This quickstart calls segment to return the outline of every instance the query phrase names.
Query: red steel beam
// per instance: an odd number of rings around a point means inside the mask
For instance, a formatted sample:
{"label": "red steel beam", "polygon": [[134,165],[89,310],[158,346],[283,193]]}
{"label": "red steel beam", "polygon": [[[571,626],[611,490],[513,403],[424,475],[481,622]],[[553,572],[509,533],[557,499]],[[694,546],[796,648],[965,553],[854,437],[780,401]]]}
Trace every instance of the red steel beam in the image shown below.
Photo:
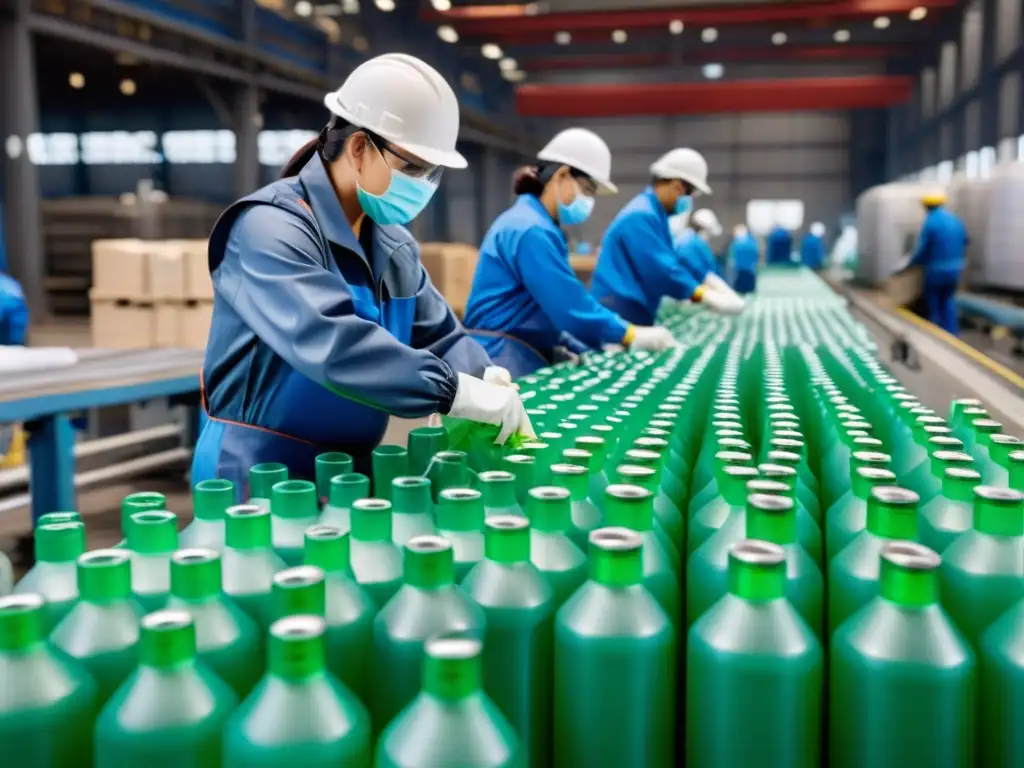
{"label": "red steel beam", "polygon": [[805,78],[688,83],[565,85],[528,84],[517,89],[516,104],[519,115],[531,117],[585,118],[618,116],[708,114],[743,112],[771,112],[801,110],[837,110],[886,107],[907,100],[912,92],[913,80],[910,76],[879,76]]}
{"label": "red steel beam", "polygon": [[422,19],[432,22],[453,24],[464,35],[512,35],[521,34],[552,35],[556,32],[610,31],[616,29],[666,28],[673,19],[701,27],[747,24],[805,23],[810,21],[846,18],[905,15],[918,5],[930,9],[944,9],[954,7],[959,0],[825,0],[821,2],[776,2],[693,7],[683,6],[673,9],[622,10],[595,12],[569,12],[528,15],[526,5],[486,6],[464,6],[441,12],[428,8],[422,12]]}
{"label": "red steel beam", "polygon": [[[821,46],[782,46],[734,47],[718,49],[706,47],[695,51],[684,51],[681,57],[681,63],[685,64],[719,62],[724,63],[783,61],[859,60],[884,58],[906,52],[906,46],[894,45],[855,46],[843,45]],[[593,54],[558,56],[518,57],[521,68],[528,72],[672,67],[674,62],[671,54],[663,53],[637,54]]]}

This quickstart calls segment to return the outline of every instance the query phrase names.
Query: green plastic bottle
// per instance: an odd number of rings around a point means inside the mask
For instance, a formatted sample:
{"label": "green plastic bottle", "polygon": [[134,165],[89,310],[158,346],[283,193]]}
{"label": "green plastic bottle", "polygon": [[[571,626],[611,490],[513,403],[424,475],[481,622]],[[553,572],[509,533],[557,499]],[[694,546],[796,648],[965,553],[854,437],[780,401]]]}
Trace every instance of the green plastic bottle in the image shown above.
{"label": "green plastic bottle", "polygon": [[571,492],[565,488],[553,486],[541,486],[530,490],[529,514],[531,522],[530,538],[531,542],[530,553],[531,560],[552,587],[554,594],[554,606],[556,611],[586,581],[587,567],[587,557],[568,534],[571,524]]}
{"label": "green plastic bottle", "polygon": [[437,453],[432,459],[428,469],[425,474],[431,481],[431,489],[434,502],[438,502],[441,491],[450,488],[462,488],[470,486],[470,473],[467,454],[463,451],[445,450]]}
{"label": "green plastic bottle", "polygon": [[1020,727],[1024,713],[1024,600],[1020,600],[1001,616],[982,634],[978,654],[980,678],[980,708],[978,741],[979,751],[978,765],[1006,767],[1024,765],[1024,731]]}
{"label": "green plastic bottle", "polygon": [[[601,526],[603,518],[601,510],[589,495],[593,476],[589,476],[586,468],[571,463],[559,463],[551,466],[552,482],[554,486],[564,488],[569,491],[571,500],[570,509],[570,517],[571,523],[570,534],[574,542],[582,549],[586,547],[586,541],[590,531]],[[606,488],[606,480],[600,484]]]}
{"label": "green plastic bottle", "polygon": [[142,766],[184,766],[191,768],[220,768],[224,725],[239,702],[235,692],[196,658],[196,631],[191,617],[186,611],[162,610],[142,618],[138,667],[104,707],[96,722],[94,768],[138,768]]}
{"label": "green plastic bottle", "polygon": [[[872,488],[880,486],[892,486],[896,481],[895,473],[878,466],[865,465],[855,468],[853,472],[853,483],[850,491],[842,496],[826,511],[825,526],[826,559],[828,563],[843,549],[866,527],[868,502]],[[883,457],[887,454],[876,454]]]}
{"label": "green plastic bottle", "polygon": [[354,464],[353,459],[349,454],[342,452],[326,452],[318,455],[315,460],[315,477],[318,499],[321,504],[326,504],[330,499],[332,479],[336,477],[352,473]]}
{"label": "green plastic bottle", "polygon": [[483,611],[455,581],[454,553],[451,542],[440,536],[423,536],[409,540],[404,551],[404,583],[395,595],[379,612],[374,620],[373,689],[370,705],[375,729],[380,730],[416,697],[422,679],[422,660],[425,640],[447,632],[470,632],[482,635],[486,626]]}
{"label": "green plastic bottle", "polygon": [[537,470],[536,462],[533,456],[522,454],[510,454],[502,459],[502,468],[516,476],[516,499],[523,508],[528,507],[530,498],[529,491],[540,484],[536,482]]}
{"label": "green plastic bottle", "polygon": [[348,473],[331,478],[328,503],[324,506],[320,519],[320,523],[333,526],[341,529],[346,532],[351,531],[351,506],[357,500],[370,497],[370,481],[367,476],[357,473]]}
{"label": "green plastic bottle", "polygon": [[482,494],[485,517],[512,515],[522,515],[522,510],[516,497],[516,476],[506,470],[492,470],[483,472],[478,475],[478,485]]}
{"label": "green plastic bottle", "polygon": [[328,668],[367,706],[372,693],[371,668],[368,659],[372,658],[373,644],[373,620],[378,608],[371,598],[355,581],[350,570],[350,535],[334,527],[319,525],[306,530],[305,563],[323,571],[325,590],[323,618],[327,621],[326,654]]}
{"label": "green plastic bottle", "polygon": [[224,731],[224,751],[223,768],[280,768],[285,765],[305,768],[368,768],[371,763],[371,728],[366,708],[325,668],[325,620],[316,616],[301,615],[279,619],[270,628],[267,672],[253,692],[230,717]]}
{"label": "green plastic bottle", "polygon": [[286,480],[274,484],[271,489],[272,541],[274,549],[284,562],[291,567],[302,562],[305,529],[318,522],[320,512],[315,482],[300,480]]}
{"label": "green plastic bottle", "polygon": [[90,765],[93,725],[97,709],[97,685],[87,672],[70,658],[54,651],[46,641],[46,618],[41,595],[26,593],[0,598],[0,743],[8,750],[16,750],[16,755],[7,754],[11,768],[79,768]]}
{"label": "green plastic bottle", "polygon": [[481,658],[483,645],[477,637],[442,636],[428,640],[425,649],[422,690],[385,730],[377,744],[375,768],[436,768],[440,766],[458,766],[462,768],[515,768],[522,765],[542,765],[532,761],[528,763],[515,731],[495,704],[481,688]]}
{"label": "green plastic bottle", "polygon": [[[687,646],[686,685],[686,765],[691,768],[729,766],[733,768],[819,768],[821,755],[823,676],[823,650],[817,637],[788,598],[787,555],[781,546],[763,541],[745,540],[735,543],[729,556],[728,590],[690,629]],[[767,496],[763,499],[789,503],[792,533],[796,534],[791,500]],[[756,521],[757,501],[751,503],[750,523]]]}
{"label": "green plastic bottle", "polygon": [[828,622],[830,635],[848,618],[878,595],[879,557],[888,540],[915,540],[917,533],[917,495],[911,491],[894,486],[875,486],[871,491],[867,506],[867,525],[828,565]]}
{"label": "green plastic bottle", "polygon": [[944,551],[941,569],[942,603],[951,617],[973,648],[977,650],[981,635],[988,626],[1024,596],[1024,494],[1010,489],[979,486],[974,489],[975,500],[972,529],[961,535]]}
{"label": "green plastic bottle", "polygon": [[146,612],[158,610],[165,605],[170,588],[170,557],[178,547],[177,517],[167,510],[136,513],[131,516],[127,536],[127,547],[131,553],[131,572],[132,590],[136,599]]}
{"label": "green plastic bottle", "polygon": [[610,526],[626,528],[638,532],[643,542],[643,582],[645,587],[659,602],[676,627],[680,627],[682,600],[679,575],[667,550],[654,532],[653,493],[636,485],[614,484],[606,488],[606,519]]}
{"label": "green plastic bottle", "polygon": [[97,705],[102,706],[134,669],[138,659],[139,622],[144,611],[132,596],[130,554],[122,550],[106,549],[86,553],[79,558],[77,568],[80,599],[54,629],[50,636],[51,644],[78,661],[98,684]]}
{"label": "green plastic bottle", "polygon": [[609,482],[605,474],[605,470],[610,448],[609,443],[614,441],[615,436],[609,425],[596,424],[589,427],[590,431],[595,434],[580,435],[574,438],[573,442],[575,447],[587,451],[592,455],[592,459],[588,466],[588,480],[587,497],[594,499],[602,499],[606,488]]}
{"label": "green plastic bottle", "polygon": [[939,604],[939,556],[924,546],[910,542],[889,541],[882,549],[879,596],[845,622],[833,635],[830,648],[830,768],[906,768],[913,765],[933,768],[967,768],[974,765],[976,663],[973,651]]}
{"label": "green plastic bottle", "polygon": [[191,616],[195,631],[198,659],[233,689],[240,700],[247,696],[261,677],[265,654],[261,630],[255,621],[222,594],[221,556],[215,551],[202,549],[182,549],[171,557],[171,592],[167,602],[167,610],[185,611]]}
{"label": "green plastic bottle", "polygon": [[1009,480],[1009,474],[1011,463],[1010,456],[1013,451],[1022,448],[1020,439],[1010,435],[1000,434],[994,434],[989,437],[989,461],[983,473],[987,485],[1007,487]]}
{"label": "green plastic bottle", "polygon": [[249,496],[248,503],[258,505],[270,511],[272,500],[272,489],[275,484],[289,480],[288,468],[283,464],[275,462],[267,462],[252,466],[248,472]]}
{"label": "green plastic bottle", "polygon": [[425,475],[433,457],[438,453],[445,450],[448,445],[447,431],[442,427],[420,427],[410,431],[407,443],[409,470],[409,475],[423,476]]}
{"label": "green plastic bottle", "polygon": [[551,586],[530,560],[530,533],[528,520],[523,516],[490,517],[485,524],[485,558],[470,571],[461,585],[485,612],[485,623],[483,665],[484,689],[519,734],[524,754],[528,756],[528,764],[537,768],[550,765],[552,753],[552,688],[554,593]]}
{"label": "green plastic bottle", "polygon": [[49,523],[38,527],[34,530],[35,562],[32,567],[14,587],[14,594],[39,594],[45,601],[43,608],[44,630],[47,634],[67,614],[78,599],[77,574],[77,560],[85,551],[85,530],[82,522]]}
{"label": "green plastic bottle", "polygon": [[973,513],[974,488],[981,484],[981,476],[976,470],[959,466],[945,468],[942,491],[921,507],[918,520],[920,542],[937,552],[941,553],[958,538],[972,527]]}
{"label": "green plastic bottle", "polygon": [[83,523],[81,516],[78,512],[70,511],[54,512],[41,515],[35,523],[35,527],[39,527],[45,525],[74,522]]}
{"label": "green plastic bottle", "polygon": [[929,439],[930,458],[920,463],[901,480],[904,486],[919,493],[923,505],[941,492],[941,482],[946,468],[952,466],[971,467],[974,463],[973,457],[962,451],[962,442],[957,438],[945,436],[937,436]]}
{"label": "green plastic bottle", "polygon": [[1024,492],[1024,449],[1011,452],[1009,459],[1009,463],[1008,484],[1010,488]]}
{"label": "green plastic bottle", "polygon": [[179,546],[183,548],[209,549],[219,552],[223,551],[225,539],[225,511],[235,504],[235,491],[234,484],[228,480],[214,478],[200,481],[192,489],[193,507],[193,519],[179,535]]}
{"label": "green plastic bottle", "polygon": [[685,518],[661,488],[657,471],[652,467],[623,464],[616,468],[617,482],[624,484],[638,485],[652,493],[656,533],[672,559],[674,566],[678,569],[681,563],[680,553],[686,540],[686,529]]}
{"label": "green plastic bottle", "polygon": [[288,567],[272,548],[271,525],[271,515],[267,508],[261,505],[248,504],[231,507],[226,512],[226,537],[225,548],[222,554],[222,588],[225,595],[248,614],[264,633],[274,619],[270,602],[271,585],[274,574]]}
{"label": "green plastic bottle", "polygon": [[483,530],[485,515],[482,496],[480,492],[470,488],[447,488],[440,493],[437,509],[437,533],[453,543],[456,580],[459,584],[471,568],[484,557],[484,537]]}
{"label": "green plastic bottle", "polygon": [[392,516],[391,503],[383,499],[368,498],[356,500],[352,506],[352,528],[350,536],[350,561],[355,580],[373,600],[377,606],[383,606],[398,590],[402,582],[402,550],[392,541]]}
{"label": "green plastic bottle", "polygon": [[555,764],[559,768],[593,768],[597,766],[643,768],[675,766],[676,702],[676,636],[673,623],[654,596],[644,587],[643,540],[635,531],[612,527],[591,532],[588,580],[557,613],[555,639]]}
{"label": "green plastic bottle", "polygon": [[375,497],[392,501],[392,483],[395,478],[409,475],[408,453],[405,447],[394,445],[380,445],[373,450],[371,457],[373,480],[373,492]]}
{"label": "green plastic bottle", "polygon": [[733,513],[744,513],[747,493],[746,486],[749,481],[758,477],[758,471],[754,466],[740,465],[720,465],[716,486],[721,495],[712,498],[695,512],[690,522],[688,537],[688,550],[691,554],[719,529]]}
{"label": "green plastic bottle", "polygon": [[395,478],[392,483],[392,542],[401,549],[411,538],[424,535],[431,535],[435,532],[434,519],[434,505],[431,497],[430,482],[426,477],[405,476]]}
{"label": "green plastic bottle", "polygon": [[137,492],[123,497],[121,504],[121,523],[122,541],[116,546],[120,547],[125,546],[131,515],[142,512],[167,510],[166,497],[162,494],[154,492]]}

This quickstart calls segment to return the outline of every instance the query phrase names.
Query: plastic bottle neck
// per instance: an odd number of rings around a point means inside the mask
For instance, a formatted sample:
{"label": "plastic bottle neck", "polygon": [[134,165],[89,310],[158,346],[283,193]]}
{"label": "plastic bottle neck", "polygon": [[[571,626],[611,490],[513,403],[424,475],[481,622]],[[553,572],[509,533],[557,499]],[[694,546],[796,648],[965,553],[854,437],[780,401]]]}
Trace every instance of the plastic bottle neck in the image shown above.
{"label": "plastic bottle neck", "polygon": [[575,438],[574,444],[578,448],[588,451],[592,454],[593,458],[591,472],[597,472],[603,471],[606,462],[608,445],[608,438],[596,435],[584,435]]}
{"label": "plastic bottle neck", "polygon": [[131,572],[129,554],[123,550],[97,550],[79,557],[77,568],[77,582],[81,601],[102,604],[128,599],[131,593]]}
{"label": "plastic bottle neck", "polygon": [[372,498],[356,500],[351,507],[351,536],[353,541],[360,542],[382,542],[391,540],[393,523],[391,507],[391,503],[384,499]]}
{"label": "plastic bottle neck", "polygon": [[228,509],[226,515],[225,542],[226,547],[238,550],[253,550],[270,548],[272,539],[271,518],[269,511],[258,505],[239,505]]}
{"label": "plastic bottle neck", "polygon": [[286,480],[275,484],[272,488],[271,495],[271,510],[273,515],[278,518],[294,520],[313,520],[318,516],[319,510],[316,486],[313,482],[301,480]]}
{"label": "plastic bottle neck", "polygon": [[162,494],[150,492],[139,492],[124,497],[121,504],[121,524],[122,534],[127,538],[127,532],[130,527],[130,515],[141,512],[167,510],[166,497]]}
{"label": "plastic bottle neck", "polygon": [[503,458],[502,468],[515,476],[516,480],[516,490],[517,498],[526,499],[531,488],[536,487],[537,467],[534,458],[525,454],[513,454]]}
{"label": "plastic bottle neck", "polygon": [[942,478],[942,495],[948,500],[965,503],[971,503],[973,499],[973,489],[981,483],[980,475],[973,470],[963,469],[952,465],[944,471]]}
{"label": "plastic bottle neck", "polygon": [[633,530],[619,528],[604,528],[590,533],[590,549],[588,559],[590,579],[597,583],[610,588],[624,588],[640,584],[643,578],[642,541]]}
{"label": "plastic bottle neck", "polygon": [[431,460],[437,453],[445,450],[448,443],[447,433],[443,427],[420,427],[411,431],[407,443],[408,449],[409,473],[416,475],[422,475],[426,472]]}
{"label": "plastic bottle neck", "polygon": [[530,490],[530,517],[534,530],[550,533],[565,533],[571,525],[571,495],[564,488],[556,487],[539,487]]}
{"label": "plastic bottle neck", "polygon": [[796,510],[791,498],[761,494],[753,494],[748,497],[746,512],[746,534],[748,539],[762,540],[782,546],[794,544],[797,540],[797,531]]}
{"label": "plastic bottle neck", "polygon": [[127,536],[127,544],[129,549],[139,554],[150,555],[168,554],[176,550],[178,543],[177,520],[173,513],[166,511],[137,512],[131,516]]}
{"label": "plastic bottle neck", "polygon": [[895,542],[883,550],[880,566],[879,594],[885,599],[907,608],[920,608],[935,604],[939,601],[938,557],[935,553],[920,545],[909,542]]}
{"label": "plastic bottle neck", "polygon": [[214,478],[201,481],[193,487],[193,512],[196,519],[211,522],[223,522],[225,510],[233,505],[235,491],[234,484],[228,480]]}
{"label": "plastic bottle neck", "polygon": [[84,525],[78,522],[45,524],[36,528],[34,536],[35,542],[35,556],[38,561],[52,563],[74,563],[85,551],[86,540]]}
{"label": "plastic bottle neck", "polygon": [[222,589],[221,560],[219,554],[211,550],[190,549],[177,551],[171,558],[170,568],[171,594],[178,598],[188,601],[198,601],[213,598],[219,595]]}
{"label": "plastic bottle neck", "polygon": [[349,509],[356,500],[370,497],[370,482],[367,476],[357,473],[348,473],[332,477],[330,482],[329,497],[329,504],[336,508]]}
{"label": "plastic bottle neck", "polygon": [[480,691],[482,684],[482,670],[479,641],[474,638],[463,638],[452,637],[438,639],[428,642],[424,661],[423,686],[425,692],[447,702],[455,702],[473,695]]}
{"label": "plastic bottle neck", "polygon": [[299,615],[280,619],[271,626],[269,642],[269,661],[268,665],[270,673],[289,682],[301,682],[322,674],[325,669],[325,624],[323,618],[306,615]]}
{"label": "plastic bottle neck", "polygon": [[785,554],[778,545],[762,541],[744,540],[734,545],[729,557],[728,575],[729,591],[740,598],[752,602],[767,602],[784,596],[786,576]]}
{"label": "plastic bottle neck", "polygon": [[436,536],[422,536],[411,539],[405,546],[403,562],[403,577],[407,585],[421,589],[436,589],[453,585],[455,576],[452,545],[446,539]]}
{"label": "plastic bottle neck", "polygon": [[1010,436],[994,435],[990,438],[989,447],[989,454],[993,462],[1005,469],[1009,469],[1010,463],[1010,455],[1014,450],[1018,450],[1022,447],[1020,442]]}
{"label": "plastic bottle neck", "polygon": [[45,640],[43,614],[43,600],[39,595],[25,594],[0,597],[0,653],[14,653],[27,651],[41,644]]}
{"label": "plastic bottle neck", "polygon": [[485,507],[496,508],[507,508],[516,506],[516,493],[515,476],[508,472],[503,471],[481,472],[479,479]]}
{"label": "plastic bottle neck", "polygon": [[499,515],[487,519],[485,531],[485,559],[506,565],[529,562],[530,556],[530,538],[529,521],[524,517],[516,515]]}
{"label": "plastic bottle neck", "polygon": [[1024,492],[1024,450],[1020,451],[1015,451],[1011,454],[1009,472],[1009,484],[1011,488],[1019,491]]}
{"label": "plastic bottle neck", "polygon": [[251,468],[248,475],[249,493],[251,499],[271,499],[273,485],[288,480],[288,469],[283,463],[269,462],[255,465]]}
{"label": "plastic bottle neck", "polygon": [[653,530],[654,514],[654,493],[638,485],[617,484],[606,487],[605,518],[608,525],[622,527],[643,533]]}
{"label": "plastic bottle neck", "polygon": [[464,452],[447,450],[436,453],[431,460],[427,474],[432,484],[432,491],[438,496],[445,490],[451,488],[459,488],[467,486],[468,472],[467,456]]}
{"label": "plastic bottle neck", "polygon": [[[917,531],[916,515],[917,511],[917,495],[911,492],[889,487],[878,487],[873,490],[867,501],[867,530],[873,534],[882,538],[901,540],[915,540]],[[901,492],[889,494],[889,490]]]}
{"label": "plastic bottle neck", "polygon": [[192,619],[186,611],[166,610],[149,614],[143,618],[141,624],[139,656],[141,665],[163,670],[190,664],[196,659],[196,634]]}
{"label": "plastic bottle neck", "polygon": [[325,616],[326,607],[326,589],[324,572],[315,566],[306,565],[279,571],[273,578],[272,597],[276,618],[282,618],[287,616],[304,615]]}
{"label": "plastic bottle neck", "polygon": [[372,451],[372,467],[374,495],[379,498],[390,500],[392,492],[392,484],[394,479],[408,474],[408,454],[406,448],[395,445],[380,445]]}
{"label": "plastic bottle neck", "polygon": [[341,452],[328,452],[319,454],[315,460],[315,475],[318,499],[325,500],[329,498],[331,491],[331,486],[333,478],[353,472],[353,459],[349,454]]}
{"label": "plastic bottle neck", "polygon": [[728,467],[722,472],[722,477],[719,481],[719,491],[728,506],[735,508],[743,508],[746,504],[747,491],[746,486],[749,481],[757,477],[757,470],[751,467]]}
{"label": "plastic bottle neck", "polygon": [[1019,537],[1024,535],[1024,497],[1020,492],[1009,489],[984,487],[975,488],[974,519],[974,529],[982,533],[1002,537]]}
{"label": "plastic bottle neck", "polygon": [[305,532],[304,553],[304,564],[316,567],[327,573],[349,573],[351,568],[350,555],[350,543],[349,534],[336,527],[325,525],[312,526]]}
{"label": "plastic bottle neck", "polygon": [[589,477],[585,471],[579,471],[577,465],[557,464],[552,466],[552,481],[556,486],[567,489],[570,493],[572,501],[577,502],[587,500],[589,491]]}

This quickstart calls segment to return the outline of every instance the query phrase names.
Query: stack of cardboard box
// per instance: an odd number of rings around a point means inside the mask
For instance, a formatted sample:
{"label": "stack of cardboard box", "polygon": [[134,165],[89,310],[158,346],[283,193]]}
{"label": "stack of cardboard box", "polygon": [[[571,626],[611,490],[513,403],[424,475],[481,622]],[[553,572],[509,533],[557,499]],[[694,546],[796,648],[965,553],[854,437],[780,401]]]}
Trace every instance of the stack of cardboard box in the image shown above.
{"label": "stack of cardboard box", "polygon": [[146,241],[134,239],[98,240],[92,243],[93,285],[90,293],[93,345],[104,348],[155,348],[172,347],[201,349],[205,347],[212,314],[213,289],[207,264],[207,244],[205,240]]}
{"label": "stack of cardboard box", "polygon": [[421,247],[421,260],[434,285],[460,318],[463,316],[472,284],[478,257],[478,248],[469,245],[457,243],[423,243]]}

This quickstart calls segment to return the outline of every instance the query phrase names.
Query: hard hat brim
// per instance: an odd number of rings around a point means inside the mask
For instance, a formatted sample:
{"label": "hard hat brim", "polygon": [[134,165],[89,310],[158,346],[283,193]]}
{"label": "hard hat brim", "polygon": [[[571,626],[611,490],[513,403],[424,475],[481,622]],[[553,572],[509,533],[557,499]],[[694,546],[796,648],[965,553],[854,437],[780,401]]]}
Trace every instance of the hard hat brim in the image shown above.
{"label": "hard hat brim", "polygon": [[693,186],[698,191],[709,196],[713,194],[710,186],[704,181],[692,178],[688,175],[681,175],[672,170],[665,167],[656,162],[650,168],[651,175],[657,178],[669,180],[678,179]]}
{"label": "hard hat brim", "polygon": [[[420,158],[431,165],[440,166],[452,169],[464,169],[468,167],[468,163],[464,156],[455,150],[444,150],[411,143],[405,143],[382,134],[378,134],[383,138],[393,143],[399,148]],[[354,126],[362,128],[367,128],[342,106],[335,91],[324,96],[324,104],[331,113]]]}
{"label": "hard hat brim", "polygon": [[603,196],[617,194],[619,190],[615,184],[609,179],[601,178],[591,175],[588,169],[579,167],[576,160],[568,158],[556,152],[546,152],[542,150],[537,157],[539,161],[563,164],[587,174],[598,185],[598,194]]}

